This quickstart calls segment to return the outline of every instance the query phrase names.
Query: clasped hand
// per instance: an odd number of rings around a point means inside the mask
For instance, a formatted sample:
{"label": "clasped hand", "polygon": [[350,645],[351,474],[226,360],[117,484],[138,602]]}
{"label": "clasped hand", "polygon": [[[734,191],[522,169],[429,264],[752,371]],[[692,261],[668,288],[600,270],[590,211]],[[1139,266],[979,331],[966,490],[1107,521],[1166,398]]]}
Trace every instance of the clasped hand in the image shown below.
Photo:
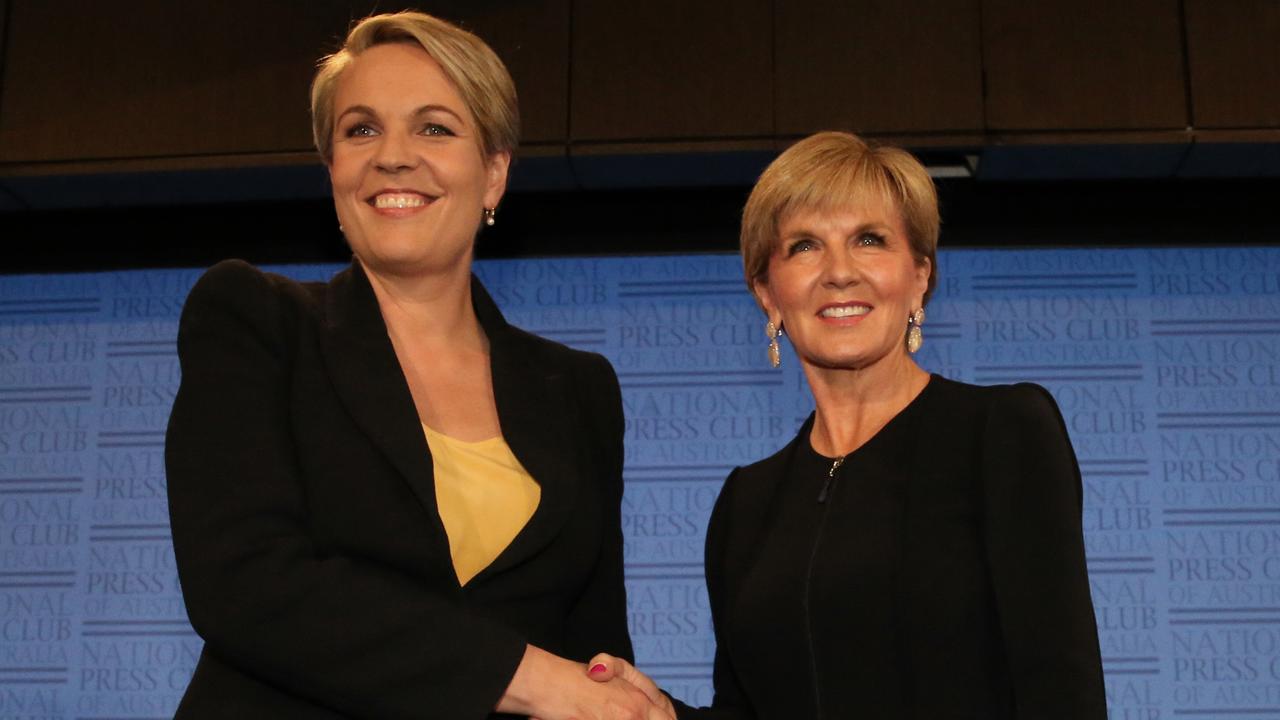
{"label": "clasped hand", "polygon": [[639,671],[630,663],[623,659],[601,653],[592,658],[587,665],[589,678],[599,683],[613,683],[621,681],[641,692],[652,706],[661,713],[656,717],[668,717],[675,719],[676,713],[669,697],[661,691],[649,677]]}
{"label": "clasped hand", "polygon": [[506,693],[495,709],[499,711],[527,715],[533,720],[675,720],[674,710],[669,700],[649,679],[622,660],[600,654],[585,666],[543,651],[533,646],[528,646],[524,657]]}

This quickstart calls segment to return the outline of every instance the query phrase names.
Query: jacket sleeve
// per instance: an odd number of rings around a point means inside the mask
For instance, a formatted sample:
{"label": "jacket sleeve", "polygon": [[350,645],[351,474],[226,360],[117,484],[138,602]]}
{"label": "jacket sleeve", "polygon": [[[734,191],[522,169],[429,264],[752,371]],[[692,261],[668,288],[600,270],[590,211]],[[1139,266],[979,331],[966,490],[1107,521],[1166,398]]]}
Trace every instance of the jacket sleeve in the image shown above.
{"label": "jacket sleeve", "polygon": [[693,708],[678,701],[674,702],[679,720],[754,720],[755,714],[740,683],[725,644],[725,627],[729,589],[725,586],[733,520],[732,492],[739,469],[735,469],[725,481],[709,521],[705,547],[705,572],[716,642],[713,670],[714,697],[711,708]]}
{"label": "jacket sleeve", "polygon": [[354,718],[487,717],[505,689],[524,653],[525,640],[499,624],[474,616],[447,597],[435,594],[420,581],[370,559],[322,551],[310,537],[305,484],[299,473],[290,428],[291,359],[297,344],[299,304],[288,302],[267,277],[242,263],[223,263],[204,275],[190,294],[180,323],[178,345],[183,376],[167,430],[166,462],[174,546],[190,620],[206,643],[206,651],[261,681]]}
{"label": "jacket sleeve", "polygon": [[567,620],[567,656],[583,663],[599,651],[634,661],[634,654],[627,623],[621,507],[623,491],[624,423],[620,386],[613,368],[603,356],[592,355],[592,364],[585,376],[588,386],[583,389],[585,420],[593,430],[589,435],[594,446],[590,453],[596,460],[602,500],[602,535],[597,562],[586,587],[576,602]]}
{"label": "jacket sleeve", "polygon": [[983,444],[984,534],[1000,625],[1009,662],[1017,717],[1074,720],[1105,720],[1106,710],[1098,637],[1089,588],[1082,531],[1082,486],[1079,468],[1061,416],[1049,392],[1036,385],[1024,384],[1000,389],[989,409]]}

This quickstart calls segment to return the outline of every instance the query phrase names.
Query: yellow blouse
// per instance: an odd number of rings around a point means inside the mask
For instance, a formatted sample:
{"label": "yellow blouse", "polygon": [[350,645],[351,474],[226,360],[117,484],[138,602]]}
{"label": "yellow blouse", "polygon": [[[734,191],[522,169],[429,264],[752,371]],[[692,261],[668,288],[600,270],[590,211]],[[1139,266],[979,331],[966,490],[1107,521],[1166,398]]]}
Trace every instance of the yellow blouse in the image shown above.
{"label": "yellow blouse", "polygon": [[433,461],[437,506],[449,540],[452,561],[460,584],[464,585],[496,559],[531,518],[540,501],[541,487],[523,467],[501,436],[475,442],[466,442],[442,434],[422,424]]}

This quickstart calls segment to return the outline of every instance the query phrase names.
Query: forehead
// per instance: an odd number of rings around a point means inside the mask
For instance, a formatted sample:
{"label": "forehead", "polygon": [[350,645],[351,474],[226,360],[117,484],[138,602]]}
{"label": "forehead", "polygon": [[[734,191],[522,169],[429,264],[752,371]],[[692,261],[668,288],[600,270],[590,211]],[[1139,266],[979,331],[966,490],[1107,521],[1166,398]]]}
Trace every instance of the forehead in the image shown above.
{"label": "forehead", "polygon": [[862,193],[853,198],[829,198],[824,201],[785,210],[779,215],[776,235],[780,238],[796,232],[849,232],[856,228],[871,225],[882,225],[897,233],[905,233],[904,222],[897,203],[885,193]]}
{"label": "forehead", "polygon": [[335,96],[335,111],[341,114],[349,105],[366,105],[380,112],[409,112],[425,105],[443,105],[465,118],[470,118],[459,92],[434,59],[417,44],[397,42],[378,45],[367,49],[354,57],[338,78]]}

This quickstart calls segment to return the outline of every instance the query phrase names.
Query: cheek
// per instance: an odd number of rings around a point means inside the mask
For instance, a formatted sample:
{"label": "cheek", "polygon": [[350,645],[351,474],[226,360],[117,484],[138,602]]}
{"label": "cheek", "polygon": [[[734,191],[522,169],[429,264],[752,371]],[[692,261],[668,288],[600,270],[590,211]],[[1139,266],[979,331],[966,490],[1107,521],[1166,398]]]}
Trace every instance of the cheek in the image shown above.
{"label": "cheek", "polygon": [[781,314],[795,316],[801,314],[806,305],[802,294],[794,292],[794,287],[791,292],[787,293],[778,299],[779,310]]}
{"label": "cheek", "polygon": [[873,277],[872,281],[882,302],[905,306],[914,303],[918,284],[916,270],[914,265],[887,267]]}
{"label": "cheek", "polygon": [[786,314],[804,306],[811,292],[813,283],[810,276],[814,274],[807,268],[797,263],[778,264],[770,269],[770,295],[775,306],[779,312]]}
{"label": "cheek", "polygon": [[364,179],[372,164],[372,157],[377,151],[375,145],[371,143],[335,142],[332,161],[329,170],[331,181],[335,188],[340,187],[353,190],[357,188]]}
{"label": "cheek", "polygon": [[349,159],[336,155],[329,171],[331,185],[335,192],[349,191],[354,190],[358,182],[359,175],[355,168],[355,164]]}
{"label": "cheek", "polygon": [[489,176],[486,167],[474,157],[469,157],[454,164],[450,173],[454,183],[458,186],[467,188],[470,192],[482,193],[487,189]]}

